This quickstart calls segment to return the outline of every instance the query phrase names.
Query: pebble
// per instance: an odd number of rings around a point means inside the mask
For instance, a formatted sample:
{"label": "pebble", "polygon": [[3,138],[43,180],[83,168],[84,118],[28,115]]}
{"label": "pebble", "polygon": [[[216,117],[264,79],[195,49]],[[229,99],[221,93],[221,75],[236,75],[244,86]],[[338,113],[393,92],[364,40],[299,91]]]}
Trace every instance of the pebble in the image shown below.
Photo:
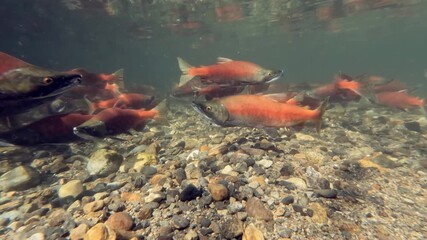
{"label": "pebble", "polygon": [[156,174],[157,172],[157,168],[156,168],[152,166],[143,166],[141,170],[139,171],[137,172],[139,172],[148,178],[149,178]]}
{"label": "pebble", "polygon": [[259,161],[258,160],[257,164],[265,168],[269,168],[273,165],[273,161],[265,159],[263,159]]}
{"label": "pebble", "polygon": [[84,237],[84,240],[112,240],[117,238],[116,235],[116,233],[110,229],[105,225],[102,223],[98,223],[88,230]]}
{"label": "pebble", "polygon": [[241,202],[235,202],[228,205],[227,209],[230,214],[234,214],[242,210],[243,208],[243,206]]}
{"label": "pebble", "polygon": [[328,219],[327,213],[327,209],[319,203],[314,202],[310,204],[310,209],[314,210],[313,211],[313,215],[312,218],[313,222],[320,224],[322,224],[327,223]]}
{"label": "pebble", "polygon": [[25,190],[33,187],[38,185],[41,180],[41,176],[39,172],[34,168],[30,166],[26,166],[22,165],[15,168],[7,172],[0,176],[0,182],[3,184],[0,184],[0,190],[5,191],[10,191],[14,190],[16,191]]}
{"label": "pebble", "polygon": [[294,197],[292,196],[288,196],[284,198],[283,197],[282,202],[283,204],[288,205],[294,203]]}
{"label": "pebble", "polygon": [[95,194],[93,195],[95,196],[93,196],[95,200],[102,200],[109,196],[110,194],[107,192],[100,192]]}
{"label": "pebble", "polygon": [[96,151],[90,156],[87,166],[87,169],[89,173],[89,174],[94,175],[100,177],[104,177],[109,175],[109,174],[117,172],[123,160],[123,157],[115,151],[114,150],[100,149]]}
{"label": "pebble", "polygon": [[44,233],[38,232],[40,233],[36,233],[30,236],[27,240],[45,240],[46,238]]}
{"label": "pebble", "polygon": [[179,197],[181,201],[190,201],[195,199],[198,197],[202,196],[203,191],[192,184],[187,184],[182,190],[179,196]]}
{"label": "pebble", "polygon": [[230,239],[237,238],[243,234],[243,223],[236,217],[228,216],[224,216],[220,222],[220,225],[219,229],[223,237],[227,238],[225,239]]}
{"label": "pebble", "polygon": [[295,136],[298,141],[304,141],[302,142],[309,141],[313,141],[316,139],[312,136],[301,133],[295,133]]}
{"label": "pebble", "polygon": [[191,229],[191,231],[190,229],[184,237],[184,240],[196,240],[198,239],[198,235],[196,231]]}
{"label": "pebble", "polygon": [[104,206],[104,204],[103,200],[95,200],[97,201],[90,202],[84,205],[83,208],[84,213],[87,214],[101,210]]}
{"label": "pebble", "polygon": [[264,240],[264,236],[262,232],[256,227],[252,223],[248,225],[247,225],[244,232],[242,240]]}
{"label": "pebble", "polygon": [[48,218],[48,225],[52,227],[59,226],[63,224],[70,216],[64,209],[60,208],[52,211]]}
{"label": "pebble", "polygon": [[231,175],[234,170],[233,169],[230,165],[228,165],[224,167],[221,171],[222,174]]}
{"label": "pebble", "polygon": [[298,189],[302,190],[306,190],[307,188],[306,182],[303,179],[295,177],[291,177],[293,178],[289,178],[284,182],[288,182],[294,184]]}
{"label": "pebble", "polygon": [[199,223],[201,227],[209,227],[211,223],[211,220],[207,219],[209,218],[203,217],[199,219]]}
{"label": "pebble", "polygon": [[422,132],[422,130],[419,122],[415,121],[407,121],[409,122],[405,122],[404,125],[408,130],[416,132]]}
{"label": "pebble", "polygon": [[326,198],[336,198],[338,194],[338,191],[334,189],[319,189],[321,190],[317,190],[313,191],[317,194],[315,195]]}
{"label": "pebble", "polygon": [[181,168],[179,168],[175,170],[173,174],[174,178],[176,179],[179,184],[181,184],[181,182],[187,178],[186,175],[185,170]]}
{"label": "pebble", "polygon": [[113,213],[108,219],[106,223],[106,225],[110,227],[113,230],[121,230],[128,231],[132,229],[133,225],[133,221],[131,216],[126,212],[116,212],[118,213]]}
{"label": "pebble", "polygon": [[209,183],[208,186],[208,190],[210,193],[214,201],[222,201],[228,198],[229,196],[229,192],[227,188],[227,187],[222,184],[216,183]]}
{"label": "pebble", "polygon": [[256,197],[252,197],[247,201],[245,209],[249,217],[252,217],[256,219],[261,220],[269,221],[273,220],[273,214],[270,210],[266,208],[260,199]]}
{"label": "pebble", "polygon": [[84,236],[89,229],[87,225],[87,224],[82,223],[77,227],[71,230],[70,233],[70,239],[73,240],[79,240],[84,238]]}
{"label": "pebble", "polygon": [[82,182],[79,180],[71,180],[63,185],[59,188],[58,193],[59,198],[65,198],[70,197],[74,199],[81,195],[83,193],[84,189]]}
{"label": "pebble", "polygon": [[280,174],[283,176],[290,176],[294,174],[294,169],[292,165],[288,163],[285,163],[283,167],[280,170]]}
{"label": "pebble", "polygon": [[183,217],[176,215],[174,215],[171,220],[171,224],[174,228],[178,230],[182,230],[188,227],[190,224],[189,220]]}
{"label": "pebble", "polygon": [[144,200],[146,203],[153,202],[157,202],[159,203],[166,199],[166,195],[163,193],[150,193],[146,198],[145,196]]}
{"label": "pebble", "polygon": [[277,229],[277,231],[280,237],[285,238],[291,238],[292,234],[292,230],[288,228],[283,226],[279,226]]}

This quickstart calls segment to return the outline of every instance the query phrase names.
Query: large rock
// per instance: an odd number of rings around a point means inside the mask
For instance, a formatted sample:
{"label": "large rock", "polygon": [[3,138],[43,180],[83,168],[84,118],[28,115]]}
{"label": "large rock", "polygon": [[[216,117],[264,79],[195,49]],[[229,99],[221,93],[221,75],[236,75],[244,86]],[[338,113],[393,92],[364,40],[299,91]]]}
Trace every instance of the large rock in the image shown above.
{"label": "large rock", "polygon": [[95,175],[99,177],[104,177],[109,175],[109,174],[117,172],[120,166],[123,161],[123,157],[115,151],[111,150],[104,149],[100,149],[98,150],[92,154],[87,165],[87,169],[88,171],[91,175]]}
{"label": "large rock", "polygon": [[3,174],[0,178],[0,190],[6,191],[17,190],[25,190],[32,187],[36,186],[40,183],[41,179],[40,173],[35,169],[29,166],[19,166]]}

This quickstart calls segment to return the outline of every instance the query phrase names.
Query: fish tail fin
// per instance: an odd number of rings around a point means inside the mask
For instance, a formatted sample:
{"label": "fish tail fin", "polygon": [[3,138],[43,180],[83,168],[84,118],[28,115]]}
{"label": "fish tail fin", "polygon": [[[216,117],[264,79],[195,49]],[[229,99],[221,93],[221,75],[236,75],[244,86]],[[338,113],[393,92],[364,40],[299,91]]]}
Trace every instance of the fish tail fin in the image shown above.
{"label": "fish tail fin", "polygon": [[321,127],[322,123],[322,119],[328,105],[329,101],[329,97],[327,97],[316,110],[317,111],[319,112],[318,118],[315,121],[316,127],[316,131],[319,132],[320,132]]}
{"label": "fish tail fin", "polygon": [[122,68],[120,69],[119,69],[113,73],[112,72],[112,76],[114,76],[117,80],[116,79],[116,83],[119,87],[119,91],[120,90],[124,89],[124,69]]}
{"label": "fish tail fin", "polygon": [[89,115],[93,114],[98,107],[98,103],[94,102],[92,102],[88,99],[86,95],[83,98],[85,103],[87,104],[88,108],[88,114],[91,114]]}
{"label": "fish tail fin", "polygon": [[154,109],[153,107],[153,111],[156,111],[156,114],[154,118],[156,123],[165,124],[169,124],[169,122],[167,118],[168,108],[169,110],[168,106],[167,99],[163,99]]}
{"label": "fish tail fin", "polygon": [[177,57],[179,67],[182,73],[178,87],[179,87],[185,84],[193,78],[194,77],[189,74],[189,70],[194,67],[193,66],[186,62],[186,61],[179,57]]}

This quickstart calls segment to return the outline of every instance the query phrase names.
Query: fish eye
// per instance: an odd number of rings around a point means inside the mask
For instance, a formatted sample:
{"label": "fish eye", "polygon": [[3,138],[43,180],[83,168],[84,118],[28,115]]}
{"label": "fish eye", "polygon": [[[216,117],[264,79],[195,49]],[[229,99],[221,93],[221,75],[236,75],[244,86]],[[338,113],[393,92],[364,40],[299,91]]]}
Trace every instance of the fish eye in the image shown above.
{"label": "fish eye", "polygon": [[207,106],[206,109],[207,111],[211,111],[212,110],[211,106]]}
{"label": "fish eye", "polygon": [[52,83],[53,83],[53,79],[50,77],[45,77],[42,82],[44,83],[42,84],[49,85]]}

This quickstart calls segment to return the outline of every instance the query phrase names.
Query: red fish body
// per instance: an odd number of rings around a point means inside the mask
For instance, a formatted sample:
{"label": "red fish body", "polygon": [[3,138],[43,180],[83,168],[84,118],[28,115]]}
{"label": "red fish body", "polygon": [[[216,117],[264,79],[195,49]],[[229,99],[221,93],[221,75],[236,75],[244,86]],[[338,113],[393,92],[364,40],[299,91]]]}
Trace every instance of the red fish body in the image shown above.
{"label": "red fish body", "polygon": [[407,89],[406,85],[403,83],[397,80],[391,80],[391,81],[384,83],[376,85],[373,88],[375,92],[396,92]]}
{"label": "red fish body", "polygon": [[51,116],[38,121],[31,124],[23,128],[18,129],[7,133],[0,134],[0,138],[12,143],[20,145],[30,145],[44,143],[51,143],[66,142],[77,138],[73,133],[73,128],[83,123],[92,118],[92,115],[86,115],[82,114],[72,113],[73,114]]}
{"label": "red fish body", "polygon": [[180,81],[180,87],[195,77],[199,77],[202,83],[207,84],[211,84],[213,83],[221,85],[225,84],[230,85],[244,85],[268,83],[276,80],[281,77],[283,71],[279,70],[274,71],[265,69],[258,65],[250,62],[242,61],[236,61],[229,59],[219,58],[219,63],[213,65],[197,67],[193,67],[180,58],[178,58],[180,68],[183,74]]}
{"label": "red fish body", "polygon": [[326,107],[326,102],[318,109],[311,110],[294,104],[289,104],[273,100],[275,99],[264,95],[238,95],[236,96],[231,96],[204,103],[199,103],[193,102],[193,105],[198,112],[202,113],[211,120],[221,126],[238,126],[261,127],[274,127],[278,128],[283,127],[291,127],[309,121],[314,121],[320,124],[322,116]]}
{"label": "red fish body", "polygon": [[116,134],[125,132],[131,129],[140,129],[144,127],[149,120],[155,120],[163,118],[165,114],[166,108],[166,103],[163,101],[154,108],[148,111],[144,110],[125,109],[117,108],[108,108],[103,110],[95,115],[89,120],[79,126],[75,127],[74,132],[79,135],[87,135],[101,137],[112,134]]}
{"label": "red fish body", "polygon": [[313,92],[317,97],[321,98],[330,97],[331,100],[338,101],[351,101],[360,99],[361,95],[362,84],[359,82],[354,80],[349,76],[342,74],[338,74],[333,82],[319,87],[314,89]]}
{"label": "red fish body", "polygon": [[375,95],[376,101],[378,104],[397,108],[403,110],[405,110],[413,108],[423,108],[425,103],[423,99],[416,97],[410,95],[403,91],[398,91],[400,92],[382,92],[378,93]]}
{"label": "red fish body", "polygon": [[153,101],[155,97],[141,94],[129,93],[127,94],[122,94],[115,98],[110,99],[101,101],[99,102],[93,103],[93,107],[96,109],[109,108],[117,107],[122,108],[129,108],[136,109],[148,107]]}
{"label": "red fish body", "polygon": [[68,72],[73,73],[77,73],[81,75],[82,75],[83,80],[82,84],[85,85],[94,85],[100,84],[104,88],[106,83],[115,83],[123,81],[123,69],[120,69],[115,72],[110,74],[100,73],[93,73],[86,70],[85,69],[77,68],[78,69],[73,69],[68,71]]}
{"label": "red fish body", "polygon": [[69,70],[68,73],[77,73],[82,75],[82,84],[78,87],[73,89],[70,93],[70,97],[73,96],[76,98],[80,98],[85,96],[92,100],[99,97],[104,98],[115,97],[120,94],[119,86],[123,85],[123,68],[111,74],[97,73],[93,73],[86,70],[78,68],[78,69]]}

